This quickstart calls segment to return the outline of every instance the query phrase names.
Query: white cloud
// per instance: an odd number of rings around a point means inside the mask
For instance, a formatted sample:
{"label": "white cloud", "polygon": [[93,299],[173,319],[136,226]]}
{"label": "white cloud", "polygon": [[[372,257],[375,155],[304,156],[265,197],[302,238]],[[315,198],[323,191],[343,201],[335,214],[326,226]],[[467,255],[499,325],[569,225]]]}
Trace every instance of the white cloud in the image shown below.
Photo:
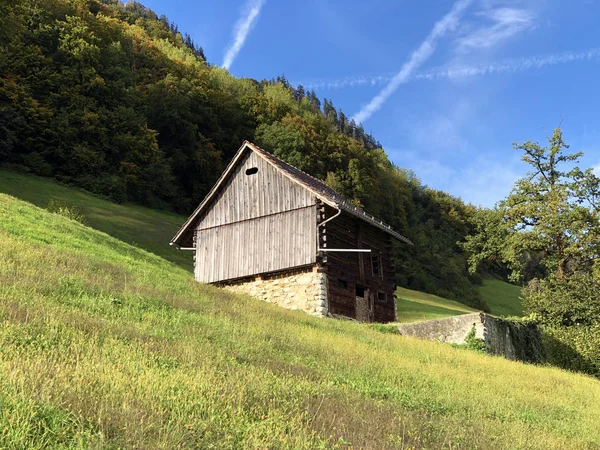
{"label": "white cloud", "polygon": [[265,0],[249,0],[245,10],[233,29],[233,37],[225,53],[223,64],[223,67],[228,70],[231,66],[234,60],[243,46],[249,33],[254,26],[260,14],[262,7],[264,6]]}
{"label": "white cloud", "polygon": [[450,31],[455,29],[462,13],[468,7],[472,0],[458,0],[453,6],[450,12],[435,24],[433,28],[427,37],[415,51],[411,55],[408,61],[404,64],[399,72],[393,76],[387,85],[366,105],[352,118],[357,122],[363,122],[366,120],[383,105],[388,98],[397,90],[399,86],[407,82],[414,71],[430,58],[434,51],[438,40],[442,38]]}
{"label": "white cloud", "polygon": [[588,61],[600,58],[600,48],[594,48],[583,51],[575,52],[570,51],[545,55],[506,60],[476,65],[458,65],[448,68],[438,68],[418,74],[417,79],[423,79],[430,80],[442,78],[459,78],[473,76],[478,76],[498,73],[514,73],[532,69],[540,69],[544,67],[581,61]]}
{"label": "white cloud", "polygon": [[417,153],[391,150],[388,147],[387,151],[394,162],[401,167],[412,169],[418,176],[422,183],[434,189],[439,189],[461,198],[466,202],[485,207],[491,207],[508,195],[516,180],[524,175],[526,168],[516,156],[505,161],[494,160],[488,156],[480,156],[470,160],[458,166],[431,158],[425,158]]}
{"label": "white cloud", "polygon": [[534,15],[529,10],[506,7],[488,8],[476,14],[486,23],[469,31],[456,39],[456,48],[457,52],[463,54],[468,53],[474,50],[487,50],[513,37],[530,28],[534,25]]}
{"label": "white cloud", "polygon": [[[306,87],[313,89],[332,89],[368,85],[387,85],[374,99],[357,114],[356,118],[365,120],[382,105],[385,100],[401,85],[411,80],[422,79],[455,78],[504,72],[514,72],[598,56],[598,49],[593,49],[583,52],[568,52],[488,63],[475,63],[476,56],[489,55],[489,50],[527,30],[533,29],[536,25],[536,14],[532,11],[536,8],[531,5],[524,7],[524,0],[479,0],[479,9],[469,16],[464,23],[458,24],[458,14],[468,6],[457,2],[451,12],[436,25],[426,40],[412,55],[399,73],[353,76],[330,80],[317,80],[301,83]],[[446,33],[454,30],[453,36],[454,56],[448,65],[424,72],[415,73],[419,66],[426,61],[435,49],[436,41]]]}
{"label": "white cloud", "polygon": [[307,80],[303,82],[294,82],[294,84],[298,85],[300,84],[309,89],[340,89],[348,87],[355,87],[367,85],[375,86],[382,85],[390,81],[394,74],[381,74],[379,75],[369,75],[353,76],[335,79]]}

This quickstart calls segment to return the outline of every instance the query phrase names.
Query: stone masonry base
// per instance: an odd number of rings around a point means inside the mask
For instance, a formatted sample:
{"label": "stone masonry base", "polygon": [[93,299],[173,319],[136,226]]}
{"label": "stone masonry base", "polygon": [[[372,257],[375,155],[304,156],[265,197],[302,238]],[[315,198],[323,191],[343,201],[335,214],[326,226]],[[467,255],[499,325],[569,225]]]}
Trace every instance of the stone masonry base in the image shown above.
{"label": "stone masonry base", "polygon": [[316,316],[326,316],[328,311],[326,275],[311,267],[297,271],[278,274],[272,274],[259,276],[252,280],[246,280],[224,285],[225,289],[235,292],[245,293],[270,303],[292,310],[301,310]]}

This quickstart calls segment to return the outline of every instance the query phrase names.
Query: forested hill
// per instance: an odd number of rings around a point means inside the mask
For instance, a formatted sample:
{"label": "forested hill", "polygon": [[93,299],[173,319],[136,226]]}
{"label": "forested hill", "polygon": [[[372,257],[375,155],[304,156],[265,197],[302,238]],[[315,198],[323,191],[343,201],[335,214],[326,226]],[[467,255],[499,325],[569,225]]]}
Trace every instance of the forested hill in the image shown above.
{"label": "forested hill", "polygon": [[423,186],[414,174],[393,165],[375,138],[369,135],[329,101],[320,101],[314,93],[290,85],[284,77],[260,81],[236,78],[205,60],[202,49],[167,20],[138,3],[124,4],[111,0],[3,0],[0,4],[0,161],[3,167],[55,178],[121,202],[128,201],[187,214],[198,204],[245,138],[254,142],[301,169],[321,179],[410,238],[417,245],[397,247],[398,284],[477,304],[477,291],[467,273],[467,263],[457,243],[470,231],[473,207],[452,196]]}

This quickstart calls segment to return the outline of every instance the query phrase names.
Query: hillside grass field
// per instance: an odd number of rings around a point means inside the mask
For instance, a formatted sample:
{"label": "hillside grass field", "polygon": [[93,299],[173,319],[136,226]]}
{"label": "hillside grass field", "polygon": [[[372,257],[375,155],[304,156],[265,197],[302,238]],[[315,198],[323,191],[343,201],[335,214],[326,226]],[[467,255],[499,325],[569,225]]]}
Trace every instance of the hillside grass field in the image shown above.
{"label": "hillside grass field", "polygon": [[84,216],[86,221],[92,228],[102,231],[127,243],[133,244],[175,263],[184,268],[192,270],[192,258],[189,252],[179,251],[168,245],[171,239],[187,218],[165,211],[159,211],[131,204],[118,204],[91,194],[83,190],[63,185],[49,179],[39,177],[0,170],[0,193],[4,193],[34,204],[42,208],[47,208],[52,201],[62,202],[69,207],[76,207]]}
{"label": "hillside grass field", "polygon": [[[477,311],[462,303],[434,295],[399,287],[396,291],[398,310],[398,322],[413,322],[438,319],[463,314],[473,313]],[[496,316],[523,316],[520,297],[521,287],[507,283],[501,280],[485,279],[479,290],[482,298],[489,307],[489,312]]]}
{"label": "hillside grass field", "polygon": [[495,315],[500,316],[515,316],[519,317],[523,315],[522,305],[520,297],[521,293],[521,287],[507,283],[501,280],[491,279],[485,279],[479,290],[482,298],[490,307],[490,312]]}
{"label": "hillside grass field", "polygon": [[[93,228],[104,232],[123,241],[140,247],[166,259],[188,270],[192,270],[192,258],[189,252],[179,251],[167,244],[187,218],[179,215],[129,204],[117,204],[89,193],[83,190],[60,184],[52,180],[39,177],[0,170],[0,193],[5,193],[34,204],[42,208],[47,208],[51,201],[59,201],[70,207],[76,207],[84,216],[87,223]],[[461,303],[433,295],[403,288],[397,288],[399,322],[410,322],[442,318],[476,311]],[[520,288],[499,280],[484,280],[480,292],[491,313],[498,316],[521,316]]]}
{"label": "hillside grass field", "polygon": [[157,256],[74,221],[0,193],[0,448],[150,448],[307,448],[434,448],[587,449],[600,447],[600,384],[597,379],[552,368],[527,365],[444,345],[382,333],[364,324],[316,318],[194,282],[189,272]]}
{"label": "hillside grass field", "polygon": [[437,319],[475,312],[477,311],[459,302],[434,295],[399,287],[396,291],[397,299],[398,322],[414,322]]}

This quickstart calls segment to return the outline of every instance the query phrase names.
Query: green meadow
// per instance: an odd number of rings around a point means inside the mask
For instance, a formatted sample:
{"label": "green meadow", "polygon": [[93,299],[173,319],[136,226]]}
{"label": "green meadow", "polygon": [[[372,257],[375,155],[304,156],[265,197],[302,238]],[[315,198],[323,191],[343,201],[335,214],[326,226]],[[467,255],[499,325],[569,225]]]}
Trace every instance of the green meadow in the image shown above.
{"label": "green meadow", "polygon": [[491,279],[485,279],[479,290],[482,298],[490,308],[490,312],[497,316],[522,316],[523,314],[520,297],[521,293],[521,287],[499,280]]}
{"label": "green meadow", "polygon": [[396,291],[397,299],[398,322],[414,322],[438,319],[458,315],[476,312],[477,311],[459,302],[451,300],[431,294],[399,287]]}
{"label": "green meadow", "polygon": [[[463,314],[473,313],[477,311],[460,302],[429,294],[404,288],[397,288],[398,322],[412,322],[438,319]],[[489,312],[496,316],[515,316],[519,317],[523,315],[520,296],[521,287],[499,280],[485,279],[479,289],[482,298],[489,307]]]}
{"label": "green meadow", "polygon": [[74,207],[84,215],[86,223],[93,228],[104,232],[125,242],[140,247],[190,270],[192,269],[192,259],[189,252],[179,251],[169,246],[169,242],[187,218],[179,215],[164,211],[159,211],[131,204],[117,204],[73,187],[63,185],[49,179],[0,170],[0,193],[8,194],[31,203],[45,209],[50,205],[52,201],[63,203],[69,207]]}
{"label": "green meadow", "polygon": [[[192,258],[189,252],[179,251],[168,245],[169,241],[185,221],[186,217],[129,204],[117,204],[73,187],[63,185],[48,179],[0,170],[0,192],[5,193],[34,204],[45,209],[54,201],[61,202],[70,207],[75,207],[83,214],[88,225],[130,244],[140,247],[190,270],[192,266]],[[399,321],[408,322],[436,319],[459,314],[474,312],[474,310],[459,302],[428,294],[399,287],[397,291],[398,299]],[[482,297],[494,315],[522,316],[519,296],[521,288],[498,280],[485,280],[480,290]]]}
{"label": "green meadow", "polygon": [[174,263],[104,233],[15,198],[0,194],[0,448],[106,449],[239,448],[392,448],[587,449],[600,447],[600,384],[593,378],[548,367],[536,367],[431,342],[420,341],[378,331],[365,324],[316,318],[194,282],[189,272]]}

